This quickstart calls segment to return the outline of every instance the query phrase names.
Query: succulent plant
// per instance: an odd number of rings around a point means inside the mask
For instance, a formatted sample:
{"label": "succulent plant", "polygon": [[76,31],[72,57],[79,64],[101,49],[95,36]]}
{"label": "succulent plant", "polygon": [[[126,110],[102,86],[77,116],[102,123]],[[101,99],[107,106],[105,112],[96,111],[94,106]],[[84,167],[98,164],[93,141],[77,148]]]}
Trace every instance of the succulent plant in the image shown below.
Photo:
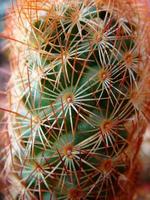
{"label": "succulent plant", "polygon": [[9,184],[7,198],[11,199],[70,200],[95,200],[132,199],[134,190],[134,182],[138,168],[138,161],[137,157],[148,117],[148,104],[149,96],[147,82],[149,74],[148,63],[148,45],[147,22],[143,20],[137,5],[130,1],[112,0],[84,0],[53,2],[49,0],[18,0],[12,10],[7,22],[6,32],[10,41],[10,60],[12,72],[8,91],[9,109],[7,109],[9,144],[5,149],[6,158],[4,171],[8,173],[8,180]]}

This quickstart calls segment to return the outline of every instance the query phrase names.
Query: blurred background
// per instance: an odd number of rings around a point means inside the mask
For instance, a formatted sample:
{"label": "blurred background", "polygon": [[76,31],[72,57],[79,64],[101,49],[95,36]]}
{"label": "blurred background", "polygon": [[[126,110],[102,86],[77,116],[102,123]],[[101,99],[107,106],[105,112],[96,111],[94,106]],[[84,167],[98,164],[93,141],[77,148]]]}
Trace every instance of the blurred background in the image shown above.
{"label": "blurred background", "polygon": [[[6,41],[4,41],[1,37],[1,33],[3,32],[4,28],[4,24],[6,13],[6,11],[10,5],[10,0],[0,0],[0,109],[5,107],[6,97],[7,83],[9,79],[10,75],[10,72],[8,59],[7,54],[5,50],[6,45]],[[2,168],[1,162],[0,162],[0,200],[4,200],[5,199],[3,194],[1,192],[2,192],[5,185],[1,176],[1,172]],[[3,121],[4,115],[4,114],[1,109],[0,110],[0,136],[2,139],[0,139],[2,141],[3,141],[3,132],[1,131],[3,124],[2,119]],[[1,144],[3,143],[1,142],[0,143],[0,152],[2,148],[3,148]],[[0,158],[0,161],[1,161],[2,158]]]}
{"label": "blurred background", "polygon": [[[139,174],[136,185],[137,189],[137,195],[135,196],[135,200],[150,200],[150,127],[146,130],[145,137],[144,136],[143,142],[140,153],[140,158],[142,162],[142,166],[141,171]],[[5,40],[3,40],[0,36],[0,109],[5,107],[6,97],[7,83],[9,79],[10,75],[10,71],[7,52],[7,44]],[[8,9],[11,4],[11,0],[0,0],[0,34],[3,32],[4,28],[4,23],[6,15],[6,11],[9,12],[9,9]],[[4,113],[0,110],[0,121],[3,119]],[[0,200],[5,199],[1,196],[1,192],[0,195]],[[150,3],[150,0],[145,0],[149,3]],[[140,0],[143,1],[145,1],[144,0]],[[0,127],[1,129],[1,124]],[[0,186],[1,188],[1,183]]]}
{"label": "blurred background", "polygon": [[[6,96],[5,93],[7,87],[7,83],[9,79],[10,72],[9,71],[9,64],[7,56],[7,53],[3,53],[6,52],[5,49],[6,45],[6,41],[4,41],[0,36],[0,107],[4,107],[5,97]],[[0,0],[0,35],[3,32],[4,28],[4,24],[6,13],[6,11],[11,4],[11,0]],[[0,119],[1,121],[2,117],[3,114],[0,110]]]}

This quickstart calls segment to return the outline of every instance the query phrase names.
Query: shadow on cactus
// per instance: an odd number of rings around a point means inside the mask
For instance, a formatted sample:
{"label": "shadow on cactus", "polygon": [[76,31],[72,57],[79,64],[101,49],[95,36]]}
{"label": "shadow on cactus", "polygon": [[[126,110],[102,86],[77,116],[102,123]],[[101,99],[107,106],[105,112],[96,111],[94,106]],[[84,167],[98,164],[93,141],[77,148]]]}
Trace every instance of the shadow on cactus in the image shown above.
{"label": "shadow on cactus", "polygon": [[106,1],[100,0],[66,1],[51,3],[47,1],[18,0],[13,9],[6,25],[6,33],[11,35],[10,50],[10,60],[12,67],[12,74],[9,84],[8,95],[9,99],[8,120],[8,130],[11,142],[7,150],[6,163],[4,169],[9,175],[8,179],[10,183],[8,190],[10,194],[6,194],[6,200],[10,196],[17,200],[43,199],[64,200],[117,200],[132,199],[134,191],[134,184],[135,175],[138,170],[138,161],[137,157],[140,137],[142,137],[148,119],[145,111],[146,101],[148,97],[145,81],[148,75],[148,58],[146,26],[138,14],[138,6],[128,1]]}

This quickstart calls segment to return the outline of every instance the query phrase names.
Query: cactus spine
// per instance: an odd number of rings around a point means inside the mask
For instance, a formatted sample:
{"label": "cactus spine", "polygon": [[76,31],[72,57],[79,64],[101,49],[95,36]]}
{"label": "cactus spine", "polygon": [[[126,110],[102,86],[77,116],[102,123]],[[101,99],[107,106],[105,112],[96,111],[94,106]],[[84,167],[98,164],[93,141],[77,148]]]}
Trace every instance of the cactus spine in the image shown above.
{"label": "cactus spine", "polygon": [[84,199],[91,200],[132,199],[133,193],[133,183],[136,173],[137,155],[139,147],[139,142],[145,128],[146,112],[146,101],[147,95],[146,84],[148,60],[147,37],[145,27],[133,3],[127,0],[94,0],[51,2],[47,0],[40,1],[24,0],[19,0],[14,7],[6,29],[12,38],[10,51],[12,70],[8,94],[10,106],[8,114],[8,130],[11,142],[7,156],[5,167],[10,174],[9,181],[17,186],[17,190],[11,188],[10,192],[14,199],[26,200],[35,199],[46,200],[50,199],[57,200],[80,200]]}

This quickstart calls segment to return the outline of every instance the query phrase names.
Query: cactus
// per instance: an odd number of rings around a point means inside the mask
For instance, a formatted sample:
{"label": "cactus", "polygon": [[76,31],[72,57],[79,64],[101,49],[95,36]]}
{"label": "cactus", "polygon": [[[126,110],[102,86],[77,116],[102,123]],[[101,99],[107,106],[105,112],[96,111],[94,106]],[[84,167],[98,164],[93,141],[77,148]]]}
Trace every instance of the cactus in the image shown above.
{"label": "cactus", "polygon": [[126,0],[92,0],[52,2],[45,0],[18,0],[8,18],[5,30],[10,41],[10,60],[12,72],[8,90],[9,109],[7,109],[9,144],[5,149],[6,158],[4,170],[8,175],[9,184],[7,198],[14,199],[67,200],[111,200],[115,199],[122,200],[127,199],[131,200],[134,195],[134,182],[138,168],[138,161],[137,157],[141,142],[148,118],[147,111],[148,89],[147,85],[148,69],[148,57],[146,20],[143,24],[142,16],[133,2]]}

